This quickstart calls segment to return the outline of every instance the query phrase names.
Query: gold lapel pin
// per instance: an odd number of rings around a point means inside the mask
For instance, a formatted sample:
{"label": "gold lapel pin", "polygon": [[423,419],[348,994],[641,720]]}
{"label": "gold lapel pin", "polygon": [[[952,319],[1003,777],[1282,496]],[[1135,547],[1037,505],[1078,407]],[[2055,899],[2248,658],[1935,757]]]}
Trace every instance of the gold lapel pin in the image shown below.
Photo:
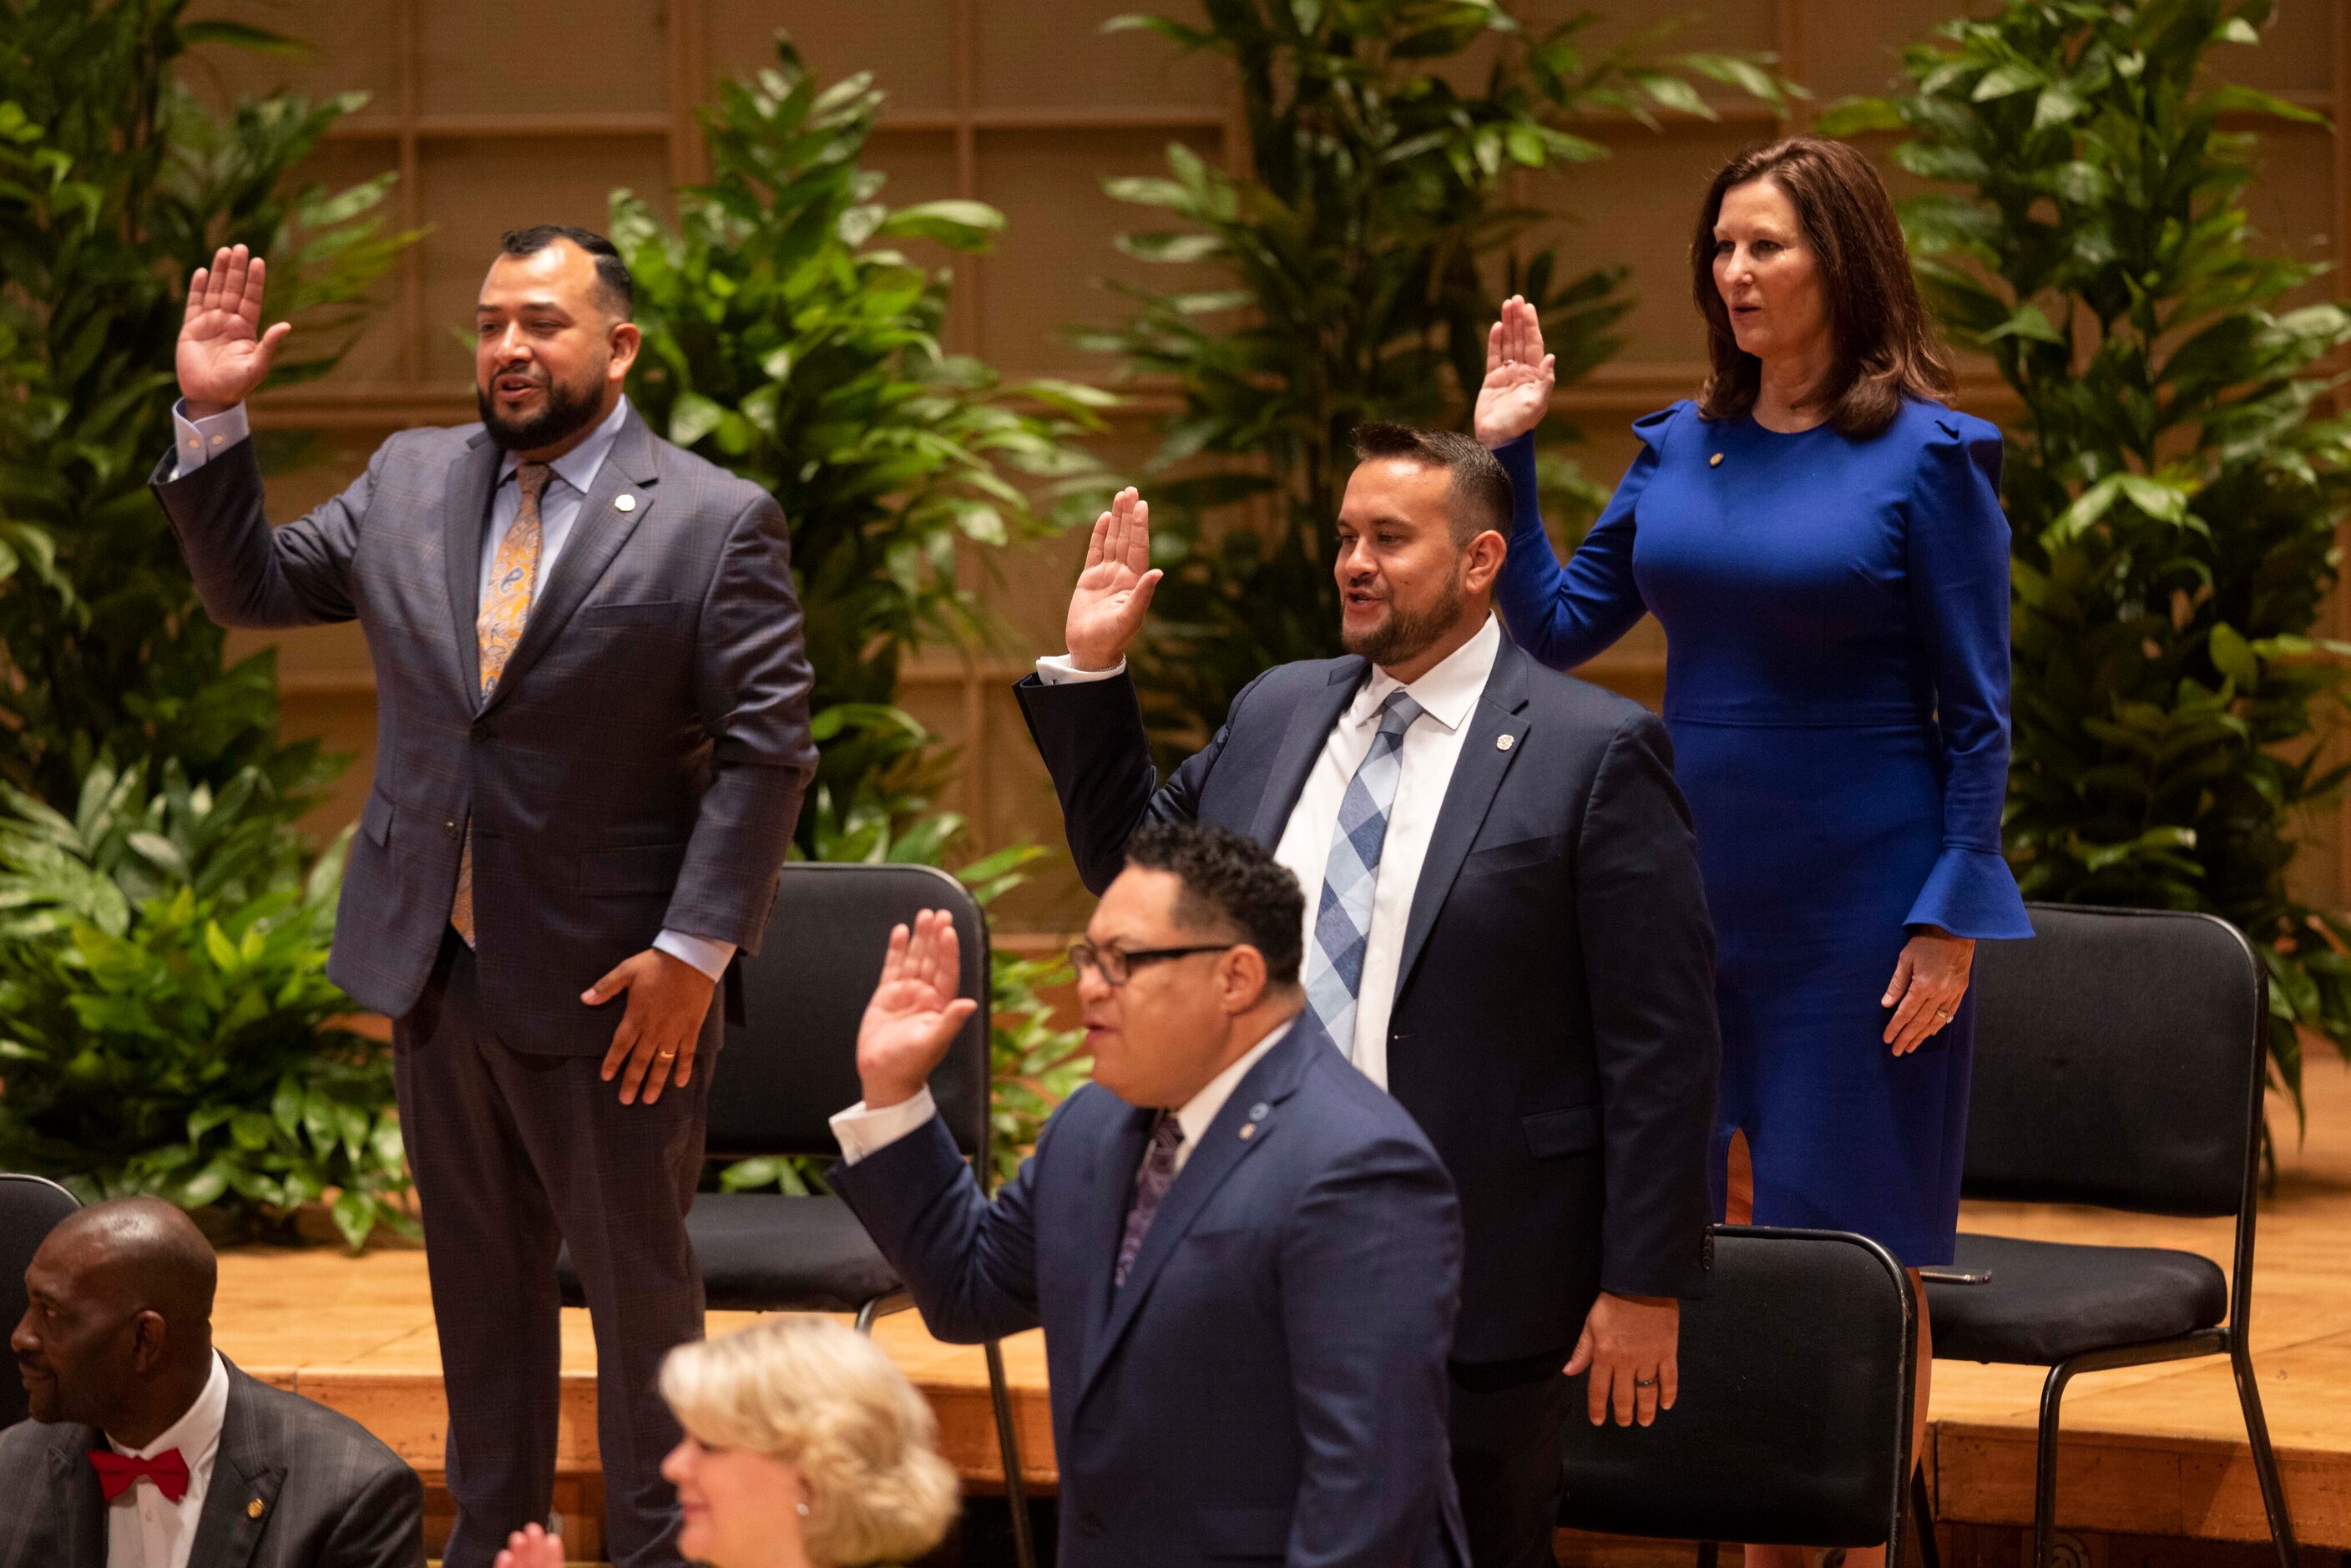
{"label": "gold lapel pin", "polygon": [[1507,752],[1513,748],[1514,737],[1511,734],[1504,733],[1496,737],[1496,747],[1499,751]]}
{"label": "gold lapel pin", "polygon": [[616,509],[623,513],[632,512],[635,507],[636,500],[632,495],[623,494],[616,497],[613,504]]}
{"label": "gold lapel pin", "polygon": [[261,1498],[255,1498],[248,1502],[246,1511],[249,1519],[259,1520],[266,1511],[266,1505]]}
{"label": "gold lapel pin", "polygon": [[1716,452],[1709,457],[1709,466],[1719,466],[1724,460],[1724,454],[1720,452]]}
{"label": "gold lapel pin", "polygon": [[1238,1136],[1244,1141],[1249,1141],[1252,1137],[1256,1130],[1256,1124],[1252,1123],[1245,1123],[1238,1129]]}

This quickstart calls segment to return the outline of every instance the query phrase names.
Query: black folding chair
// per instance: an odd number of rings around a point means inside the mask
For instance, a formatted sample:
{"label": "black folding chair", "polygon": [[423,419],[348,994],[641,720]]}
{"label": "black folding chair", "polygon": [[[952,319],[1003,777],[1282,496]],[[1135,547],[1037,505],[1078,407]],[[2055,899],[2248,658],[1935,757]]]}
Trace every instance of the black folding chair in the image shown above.
{"label": "black folding chair", "polygon": [[[961,949],[961,993],[981,1002],[930,1082],[942,1118],[985,1182],[989,1166],[989,944],[985,914],[964,884],[942,871],[922,865],[791,862],[785,868],[761,953],[742,966],[747,1027],[729,1027],[709,1087],[708,1149],[716,1157],[838,1155],[828,1118],[862,1097],[854,1058],[859,1023],[878,976],[889,930],[927,908],[951,911]],[[762,1192],[700,1195],[688,1216],[688,1228],[713,1310],[855,1312],[858,1332],[869,1333],[876,1318],[912,1308],[913,1299],[848,1207],[837,1197]],[[985,1350],[1017,1559],[1021,1568],[1034,1568],[1035,1555],[1012,1409],[999,1344],[989,1341]],[[558,1261],[565,1301],[582,1306],[585,1300],[567,1250]]]}
{"label": "black folding chair", "polygon": [[[1971,1198],[2080,1205],[2184,1217],[2234,1217],[2234,1262],[2228,1277],[2206,1257],[2178,1250],[2061,1244],[1961,1233],[1952,1273],[1988,1276],[1981,1283],[1928,1281],[1933,1347],[1938,1358],[2050,1366],[2041,1400],[2032,1563],[2048,1568],[2053,1534],[2059,1409],[2067,1383],[2080,1373],[2207,1355],[2229,1355],[2280,1568],[2296,1568],[2295,1542],[2247,1343],[2269,1016],[2267,973],[2241,934],[2224,921],[2199,914],[2031,904],[2035,941],[1983,944],[1977,957],[1977,1041],[1963,1192]],[[1924,1479],[1917,1484],[1920,1516],[1927,1517]],[[1922,1538],[1934,1568],[1932,1528]]]}
{"label": "black folding chair", "polygon": [[[80,1205],[67,1188],[47,1178],[29,1175],[0,1174],[0,1339],[13,1332],[28,1307],[24,1277],[36,1251],[52,1229]],[[13,1375],[0,1375],[0,1429],[24,1420],[28,1416],[27,1396],[20,1379]]]}
{"label": "black folding chair", "polygon": [[1579,1377],[1562,1439],[1564,1492],[1559,1523],[1569,1528],[1613,1534],[1698,1540],[1701,1568],[1713,1568],[1717,1542],[1886,1548],[1889,1564],[1899,1564],[1911,1452],[1917,1311],[1907,1274],[1877,1243],[1850,1233],[1771,1228],[1719,1228],[1715,1232],[1709,1293],[1682,1305],[1677,1405],[1648,1427],[1590,1425]]}

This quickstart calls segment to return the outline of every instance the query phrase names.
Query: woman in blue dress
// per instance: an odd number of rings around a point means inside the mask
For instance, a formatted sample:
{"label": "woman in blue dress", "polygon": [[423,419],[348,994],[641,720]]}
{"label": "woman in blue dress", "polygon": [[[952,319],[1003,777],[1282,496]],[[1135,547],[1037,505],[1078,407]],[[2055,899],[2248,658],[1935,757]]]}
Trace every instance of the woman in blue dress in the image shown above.
{"label": "woman in blue dress", "polygon": [[[1844,144],[1798,137],[1741,154],[1713,181],[1693,238],[1693,292],[1708,329],[1712,371],[1699,396],[1635,422],[1645,447],[1573,558],[1562,567],[1541,528],[1531,435],[1548,405],[1552,372],[1531,307],[1514,298],[1493,331],[1476,423],[1516,486],[1516,522],[1497,597],[1512,634],[1532,655],[1559,669],[1583,664],[1654,612],[1668,641],[1664,712],[1691,812],[1719,948],[1719,997],[1724,1050],[1716,1155],[1718,1203],[1731,1135],[1743,1133],[1751,1163],[1753,1222],[1860,1231],[1915,1270],[1952,1260],[1969,1092],[1972,1014],[1966,994],[1975,940],[2032,935],[1999,840],[2009,747],[2009,531],[1997,497],[2001,440],[1994,426],[1946,407],[1951,378],[1920,308],[1891,200],[1866,159]],[[1923,1322],[1918,1418],[1923,1427],[1928,1352]]]}

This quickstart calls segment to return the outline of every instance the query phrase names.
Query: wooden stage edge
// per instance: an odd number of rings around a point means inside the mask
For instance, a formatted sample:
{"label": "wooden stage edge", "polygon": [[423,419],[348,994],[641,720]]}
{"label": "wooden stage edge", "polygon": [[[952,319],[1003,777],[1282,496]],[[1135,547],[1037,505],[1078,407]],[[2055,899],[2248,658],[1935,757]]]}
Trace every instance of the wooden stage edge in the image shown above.
{"label": "wooden stage edge", "polygon": [[[2351,1069],[2331,1052],[2306,1066],[2308,1140],[2296,1145],[2291,1107],[2273,1106],[2282,1143],[2279,1182],[2261,1214],[2252,1326],[2254,1360],[2299,1538],[2307,1546],[2351,1550]],[[332,1250],[237,1249],[225,1255],[215,1333],[223,1351],[246,1369],[344,1411],[370,1427],[435,1484],[443,1463],[444,1405],[422,1253],[398,1246],[354,1258]],[[2228,1364],[2220,1358],[2084,1375],[2065,1398],[2057,1511],[2067,1530],[2241,1542],[2266,1540],[2266,1529]],[[1938,1518],[1953,1523],[2018,1527],[2030,1522],[2040,1370],[1940,1362],[1935,1367],[1929,1464]],[[945,1448],[973,1492],[1003,1487],[980,1352],[933,1342],[911,1312],[883,1321],[875,1335],[937,1409]],[[2044,1239],[2184,1248],[2228,1263],[2229,1224],[2027,1206],[1968,1205],[1965,1228]],[[593,1531],[597,1481],[592,1345],[584,1312],[565,1312],[559,1505]],[[1006,1343],[1028,1480],[1049,1491],[1055,1477],[1041,1341],[1034,1333]],[[713,1334],[751,1320],[747,1314],[711,1314]]]}

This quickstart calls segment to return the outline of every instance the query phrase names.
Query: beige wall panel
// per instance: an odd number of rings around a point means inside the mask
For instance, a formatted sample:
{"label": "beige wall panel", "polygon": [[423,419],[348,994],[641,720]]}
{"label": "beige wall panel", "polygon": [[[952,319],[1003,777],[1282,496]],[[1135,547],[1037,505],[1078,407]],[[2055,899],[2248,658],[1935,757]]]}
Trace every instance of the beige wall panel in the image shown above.
{"label": "beige wall panel", "polygon": [[1512,6],[1533,33],[1590,10],[1601,13],[1596,20],[1575,36],[1588,56],[1639,39],[1662,25],[1673,28],[1662,39],[1647,45],[1648,51],[1660,54],[1691,50],[1767,52],[1776,49],[1778,0],[1707,0],[1701,5],[1593,5],[1590,0],[1534,0]]}
{"label": "beige wall panel", "polygon": [[2271,91],[2324,93],[2331,91],[2335,27],[2351,24],[2341,16],[2343,0],[2279,0],[2272,21],[2263,30],[2259,47],[2223,47],[2211,57],[2222,79],[2245,82]]}
{"label": "beige wall panel", "polygon": [[[331,340],[338,342],[352,339],[350,349],[330,374],[329,382],[384,382],[395,380],[399,373],[400,323],[397,307],[399,273],[397,262],[374,285],[359,318],[340,329]],[[371,180],[397,168],[398,150],[394,141],[371,137],[361,140],[335,140],[322,143],[303,164],[302,179],[334,192]],[[374,212],[381,232],[397,233],[402,227],[402,194],[396,180]],[[314,335],[301,332],[298,322],[298,335],[288,340],[288,352],[297,355],[324,351]]]}
{"label": "beige wall panel", "polygon": [[294,4],[289,0],[204,0],[190,8],[193,19],[235,21],[296,38],[307,47],[296,57],[222,46],[204,46],[193,52],[193,65],[183,68],[183,78],[217,103],[286,88],[316,100],[353,89],[369,92],[372,100],[365,113],[381,116],[397,110],[397,9],[394,0],[350,0],[329,6]]}
{"label": "beige wall panel", "polygon": [[508,115],[657,110],[665,108],[664,11],[641,0],[414,0],[419,13],[419,104],[423,114]]}
{"label": "beige wall panel", "polygon": [[1144,263],[1123,256],[1111,243],[1120,231],[1161,229],[1164,211],[1115,202],[1102,190],[1105,176],[1163,172],[1166,143],[1180,140],[1213,160],[1217,138],[1145,131],[989,131],[979,136],[979,196],[1001,209],[1008,221],[1008,234],[982,269],[984,310],[980,350],[1007,375],[1048,373],[1099,379],[1115,367],[1102,356],[1081,351],[1063,339],[1063,329],[1071,322],[1118,320],[1130,313],[1125,302],[1098,283],[1104,277],[1119,277],[1163,290],[1207,287],[1210,274],[1200,268]]}
{"label": "beige wall panel", "polygon": [[1227,100],[1229,74],[1221,57],[1186,53],[1171,41],[1143,30],[1104,34],[1102,25],[1110,17],[1136,12],[1165,15],[1196,26],[1201,7],[1191,0],[973,0],[976,101],[989,109],[1019,108],[1060,110],[1096,107],[1118,110],[1185,105],[1219,110]]}
{"label": "beige wall panel", "polygon": [[1532,203],[1561,214],[1561,221],[1539,230],[1539,243],[1557,243],[1567,276],[1609,263],[1627,264],[1633,268],[1629,287],[1637,302],[1617,329],[1628,341],[1614,364],[1693,363],[1702,353],[1701,329],[1688,298],[1687,235],[1713,172],[1735,152],[1760,137],[1761,127],[1706,124],[1659,135],[1634,126],[1610,128],[1603,136],[1614,155],[1531,189]]}
{"label": "beige wall panel", "polygon": [[665,213],[672,208],[664,152],[661,142],[643,137],[546,139],[509,138],[432,142],[425,148],[421,169],[422,195],[434,229],[422,243],[426,380],[471,383],[471,321],[480,285],[504,231],[538,223],[572,224],[601,230],[609,225],[609,193],[616,186],[631,187]]}
{"label": "beige wall panel", "polygon": [[859,71],[872,70],[893,111],[953,110],[956,102],[952,0],[672,0],[675,5],[702,6],[706,19],[707,60],[714,77],[739,77],[774,63],[773,37],[778,28],[788,31],[813,69],[827,82]]}
{"label": "beige wall panel", "polygon": [[1816,106],[1825,106],[1847,96],[1881,94],[1889,91],[1901,75],[1901,53],[1908,44],[1928,39],[1935,26],[1966,10],[1981,11],[1984,7],[1956,5],[1950,0],[1801,0],[1804,84],[1813,92]]}
{"label": "beige wall panel", "polygon": [[[2335,197],[2332,162],[2333,136],[2325,128],[2271,123],[2260,126],[2259,183],[2246,193],[2240,204],[2257,233],[2256,248],[2307,263],[2322,263],[2333,256]],[[2285,299],[2285,306],[2322,302],[2342,295],[2344,279],[2323,276]]]}
{"label": "beige wall panel", "polygon": [[[955,197],[959,193],[954,134],[947,131],[893,130],[880,128],[867,144],[862,165],[884,173],[888,179],[878,199],[894,208]],[[897,246],[911,261],[930,269],[948,268],[955,280],[946,330],[946,342],[951,351],[967,351],[969,334],[977,329],[977,313],[974,299],[977,272],[982,263],[979,256],[956,252],[927,239],[902,241]]]}

